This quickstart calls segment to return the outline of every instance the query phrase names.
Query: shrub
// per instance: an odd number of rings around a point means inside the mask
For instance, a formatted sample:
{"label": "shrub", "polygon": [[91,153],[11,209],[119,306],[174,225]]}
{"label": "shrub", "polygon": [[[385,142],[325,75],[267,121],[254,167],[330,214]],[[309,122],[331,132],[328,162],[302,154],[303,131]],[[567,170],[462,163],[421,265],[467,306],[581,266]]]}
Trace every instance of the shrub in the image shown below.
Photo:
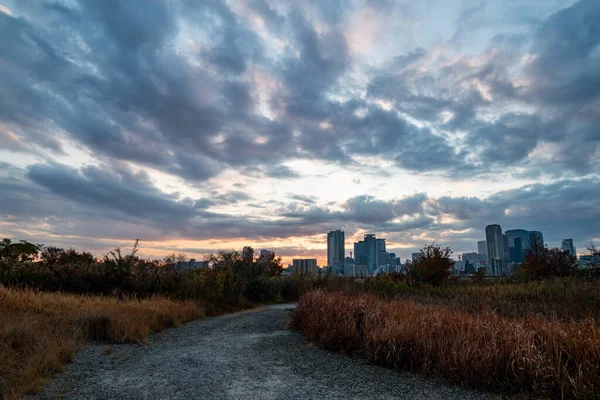
{"label": "shrub", "polygon": [[524,261],[521,265],[517,274],[519,278],[526,280],[537,280],[558,277],[564,277],[576,274],[578,267],[577,258],[564,251],[557,248],[548,249],[541,242],[533,245],[531,249],[526,252]]}

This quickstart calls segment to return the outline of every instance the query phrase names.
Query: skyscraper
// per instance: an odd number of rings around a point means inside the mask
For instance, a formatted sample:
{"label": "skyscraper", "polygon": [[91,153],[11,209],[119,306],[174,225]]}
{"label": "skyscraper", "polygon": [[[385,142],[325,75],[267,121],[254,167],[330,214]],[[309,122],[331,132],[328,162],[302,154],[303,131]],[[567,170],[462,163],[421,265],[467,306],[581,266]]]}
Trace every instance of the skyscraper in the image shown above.
{"label": "skyscraper", "polygon": [[366,265],[367,261],[366,246],[364,241],[354,242],[354,260],[355,264]]}
{"label": "skyscraper", "polygon": [[386,244],[385,239],[376,239],[376,267],[384,266],[387,265],[387,257]]}
{"label": "skyscraper", "polygon": [[524,258],[524,254],[525,250],[529,248],[529,231],[522,229],[514,229],[512,230],[507,230],[505,233],[508,239],[509,253],[509,258],[510,262],[519,263],[523,262]]}
{"label": "skyscraper", "polygon": [[500,275],[504,272],[504,268],[507,263],[508,249],[508,240],[505,235],[502,234],[502,230],[500,225],[493,224],[485,227],[488,265],[492,268],[492,275],[496,276]]}
{"label": "skyscraper", "polygon": [[478,248],[478,254],[487,257],[487,253],[486,242],[484,239],[483,241],[479,241],[477,242]]}
{"label": "skyscraper", "polygon": [[247,262],[252,262],[253,260],[254,255],[254,251],[252,247],[250,246],[245,246],[244,248],[243,246],[242,254],[243,260]]}
{"label": "skyscraper", "polygon": [[562,242],[562,250],[565,251],[569,252],[570,255],[575,256],[576,256],[576,250],[573,243],[573,239],[569,238],[570,239],[564,239]]}
{"label": "skyscraper", "polygon": [[372,275],[376,268],[377,254],[376,238],[374,234],[368,234],[364,236],[364,240],[366,253],[366,259],[367,263],[366,263],[369,275]]}
{"label": "skyscraper", "polygon": [[260,258],[263,260],[269,260],[273,254],[273,252],[265,249],[262,249],[260,252]]}
{"label": "skyscraper", "polygon": [[536,242],[540,242],[543,246],[544,244],[543,234],[539,231],[529,231],[529,248],[533,247]]}
{"label": "skyscraper", "polygon": [[345,253],[345,236],[344,231],[338,230],[328,232],[327,241],[328,267],[331,274],[338,275],[341,269],[343,272]]}

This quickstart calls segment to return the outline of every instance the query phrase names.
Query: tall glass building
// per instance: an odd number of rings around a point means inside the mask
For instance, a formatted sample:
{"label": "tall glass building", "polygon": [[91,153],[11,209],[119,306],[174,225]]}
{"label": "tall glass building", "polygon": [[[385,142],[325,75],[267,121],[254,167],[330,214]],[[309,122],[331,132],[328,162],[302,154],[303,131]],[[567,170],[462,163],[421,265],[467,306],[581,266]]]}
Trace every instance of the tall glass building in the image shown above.
{"label": "tall glass building", "polygon": [[488,266],[490,266],[492,270],[492,275],[497,276],[503,275],[506,271],[506,267],[509,260],[508,238],[503,233],[500,225],[493,224],[486,226],[485,230],[486,234],[486,239]]}
{"label": "tall glass building", "polygon": [[330,273],[337,275],[338,274],[343,273],[345,254],[345,236],[344,231],[338,230],[328,232],[327,243],[327,252],[328,256],[327,260]]}
{"label": "tall glass building", "polygon": [[516,263],[520,263],[524,261],[524,256],[525,252],[529,247],[529,231],[522,229],[514,229],[512,230],[508,230],[504,233],[507,236],[509,249],[509,258],[510,262]]}

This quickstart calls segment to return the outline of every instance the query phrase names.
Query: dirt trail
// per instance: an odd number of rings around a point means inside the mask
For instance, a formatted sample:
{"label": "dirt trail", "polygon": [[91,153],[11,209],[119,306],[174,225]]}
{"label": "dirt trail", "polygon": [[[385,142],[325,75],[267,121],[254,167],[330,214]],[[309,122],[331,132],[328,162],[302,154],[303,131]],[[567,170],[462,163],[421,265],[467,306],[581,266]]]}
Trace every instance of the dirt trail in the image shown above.
{"label": "dirt trail", "polygon": [[[67,367],[66,371],[50,383],[39,399],[65,398],[74,399],[325,399],[480,399],[488,396],[412,375],[362,363],[346,356],[328,353],[307,344],[300,333],[284,329],[290,313],[281,306],[270,306],[255,311],[199,320],[176,329],[171,329],[152,336],[149,346],[90,344],[78,353],[74,362]],[[109,354],[104,353],[108,347],[113,351]]]}

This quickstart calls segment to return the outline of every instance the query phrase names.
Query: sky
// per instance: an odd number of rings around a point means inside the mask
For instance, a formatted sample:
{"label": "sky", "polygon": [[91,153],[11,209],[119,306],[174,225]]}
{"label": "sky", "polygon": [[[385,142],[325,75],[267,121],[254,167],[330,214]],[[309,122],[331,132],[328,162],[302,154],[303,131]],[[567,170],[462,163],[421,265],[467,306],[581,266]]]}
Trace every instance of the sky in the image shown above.
{"label": "sky", "polygon": [[312,1],[270,0],[150,1],[0,0],[0,237],[90,251],[100,255],[117,246],[127,247],[139,237],[142,257],[159,257],[174,252],[196,257],[222,249],[240,249],[246,245],[274,250],[287,263],[293,258],[317,258],[320,265],[326,265],[326,232],[337,229],[346,231],[346,254],[366,232],[387,239],[387,248],[404,259],[433,240],[457,253],[476,251],[487,224],[542,231],[549,246],[559,246],[563,238],[573,238],[579,253],[591,242],[600,240],[600,0],[532,0]]}

